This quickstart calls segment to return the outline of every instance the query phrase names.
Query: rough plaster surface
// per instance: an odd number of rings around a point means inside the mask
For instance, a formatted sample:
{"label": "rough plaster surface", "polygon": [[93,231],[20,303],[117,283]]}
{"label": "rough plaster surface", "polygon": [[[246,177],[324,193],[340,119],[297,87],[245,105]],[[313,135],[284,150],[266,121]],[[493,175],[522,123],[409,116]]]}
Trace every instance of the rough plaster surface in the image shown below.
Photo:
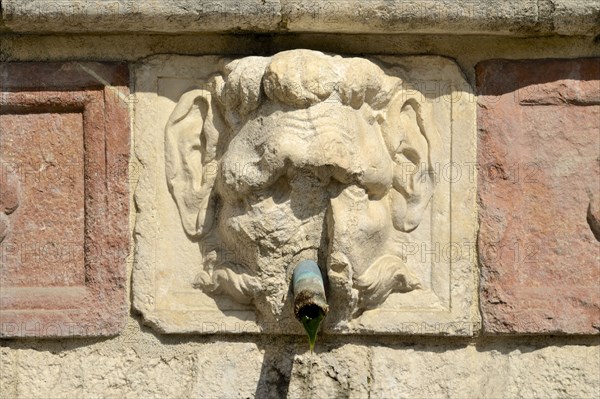
{"label": "rough plaster surface", "polygon": [[155,0],[138,1],[123,0],[82,2],[77,0],[3,0],[2,5],[3,21],[6,29],[17,32],[110,32],[137,31],[173,33],[242,31],[247,32],[334,32],[357,33],[421,33],[535,35],[553,34],[570,35],[593,35],[599,33],[597,22],[600,11],[600,2],[587,0],[553,0],[485,1],[459,0],[454,1],[372,0],[337,0],[323,3],[315,0],[223,0],[212,2],[199,2],[192,0],[178,0],[167,2]]}
{"label": "rough plaster surface", "polygon": [[[467,340],[415,338],[407,341],[397,337],[357,337],[353,339],[325,336],[319,338],[315,357],[306,353],[308,344],[304,337],[271,336],[201,337],[163,336],[140,326],[139,317],[134,315],[122,335],[110,339],[0,340],[0,398],[95,397],[205,397],[251,397],[332,397],[370,397],[541,398],[573,397],[592,398],[600,396],[600,343],[597,338],[508,336],[491,340],[480,337]],[[496,37],[399,36],[319,35],[247,36],[95,36],[66,36],[9,35],[1,37],[0,60],[136,60],[150,55],[168,52],[195,55],[214,54],[220,51],[229,54],[269,54],[292,48],[309,48],[346,54],[379,53],[444,55],[456,59],[470,82],[474,84],[474,65],[481,60],[493,58],[543,58],[599,56],[600,48],[591,38],[563,38],[515,39]],[[136,186],[139,167],[132,163],[130,179],[132,186]]]}

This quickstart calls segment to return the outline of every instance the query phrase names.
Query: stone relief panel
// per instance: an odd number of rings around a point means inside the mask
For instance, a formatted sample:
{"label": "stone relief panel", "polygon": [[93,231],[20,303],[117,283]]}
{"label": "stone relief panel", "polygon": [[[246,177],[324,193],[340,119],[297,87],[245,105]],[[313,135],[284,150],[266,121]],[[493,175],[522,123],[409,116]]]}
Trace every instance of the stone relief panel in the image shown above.
{"label": "stone relief panel", "polygon": [[389,57],[349,58],[305,50],[293,50],[266,57],[241,58],[160,56],[146,60],[136,67],[136,151],[143,168],[136,196],[138,210],[136,223],[137,257],[134,272],[134,306],[143,313],[146,322],[164,332],[253,332],[286,333],[302,331],[292,314],[290,280],[293,269],[301,260],[315,260],[324,276],[329,312],[324,322],[325,332],[348,333],[471,334],[477,317],[474,307],[474,244],[476,228],[474,155],[475,151],[474,103],[472,93],[455,63],[440,57]]}
{"label": "stone relief panel", "polygon": [[128,70],[125,64],[68,63],[3,63],[0,68],[0,337],[35,337],[104,336],[117,334],[124,324],[126,313],[125,259],[129,251],[128,226],[129,201],[127,173],[130,145],[128,103],[121,100],[128,95]]}

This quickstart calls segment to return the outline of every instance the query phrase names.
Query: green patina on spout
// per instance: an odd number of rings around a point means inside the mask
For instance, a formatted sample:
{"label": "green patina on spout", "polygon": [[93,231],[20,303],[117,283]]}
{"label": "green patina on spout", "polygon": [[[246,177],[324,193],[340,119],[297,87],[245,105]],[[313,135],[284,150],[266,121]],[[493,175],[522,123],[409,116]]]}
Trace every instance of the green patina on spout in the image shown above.
{"label": "green patina on spout", "polygon": [[293,273],[294,313],[296,317],[301,323],[306,331],[309,339],[310,350],[313,351],[319,326],[329,310],[326,300],[323,279],[321,272],[318,266],[314,261],[308,260],[304,260],[297,265]]}

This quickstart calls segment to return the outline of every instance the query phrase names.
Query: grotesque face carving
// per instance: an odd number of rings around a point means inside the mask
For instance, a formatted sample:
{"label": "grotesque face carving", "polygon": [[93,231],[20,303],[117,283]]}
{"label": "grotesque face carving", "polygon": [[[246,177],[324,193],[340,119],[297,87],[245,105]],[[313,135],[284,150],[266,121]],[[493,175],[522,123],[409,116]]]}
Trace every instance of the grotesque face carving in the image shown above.
{"label": "grotesque face carving", "polygon": [[438,144],[437,131],[431,126],[427,107],[418,97],[406,95],[401,78],[387,75],[374,63],[363,59],[348,59],[305,50],[295,50],[268,57],[248,57],[225,64],[223,73],[210,81],[209,90],[192,90],[182,96],[166,127],[166,163],[169,188],[178,206],[184,229],[190,237],[198,239],[204,256],[204,264],[200,266],[194,285],[208,293],[229,295],[241,303],[252,303],[266,322],[289,316],[289,280],[294,266],[303,259],[316,260],[327,279],[328,295],[333,322],[344,322],[382,304],[391,293],[411,291],[421,286],[402,254],[402,245],[408,234],[417,227],[433,193],[434,183],[431,168]]}

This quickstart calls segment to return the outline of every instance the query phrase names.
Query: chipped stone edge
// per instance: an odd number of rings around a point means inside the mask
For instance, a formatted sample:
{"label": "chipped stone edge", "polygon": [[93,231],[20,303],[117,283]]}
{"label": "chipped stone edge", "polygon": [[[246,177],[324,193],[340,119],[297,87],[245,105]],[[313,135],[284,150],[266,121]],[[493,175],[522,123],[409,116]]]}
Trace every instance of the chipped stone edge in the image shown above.
{"label": "chipped stone edge", "polygon": [[595,36],[600,34],[600,3],[587,0],[525,0],[517,1],[495,0],[486,1],[460,0],[449,2],[405,0],[336,0],[329,2],[314,0],[224,0],[209,2],[199,2],[195,0],[182,0],[170,2],[151,0],[141,2],[134,0],[118,0],[87,2],[76,0],[1,0],[0,5],[0,30],[19,33],[107,33],[130,32],[157,33],[199,33],[208,32],[231,33],[277,33],[294,32],[395,34],[400,33],[429,34],[465,34],[523,36],[539,36],[553,34],[571,36]]}

